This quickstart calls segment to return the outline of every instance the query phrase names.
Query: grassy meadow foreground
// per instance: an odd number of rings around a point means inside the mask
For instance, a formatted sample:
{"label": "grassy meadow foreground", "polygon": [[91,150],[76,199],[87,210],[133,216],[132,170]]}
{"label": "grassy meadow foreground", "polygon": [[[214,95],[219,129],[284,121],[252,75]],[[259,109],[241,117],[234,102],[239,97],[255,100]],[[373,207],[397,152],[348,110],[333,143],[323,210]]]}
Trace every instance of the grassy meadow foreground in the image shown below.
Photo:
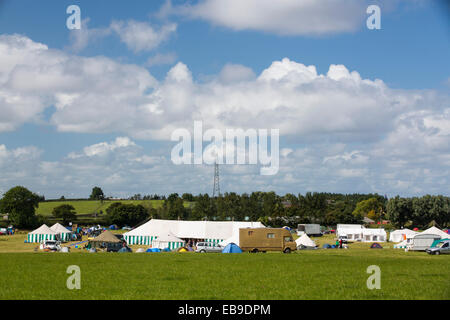
{"label": "grassy meadow foreground", "polygon": [[[0,299],[178,299],[183,300],[196,299],[267,299],[271,300],[286,299],[290,300],[303,299],[450,299],[449,256],[430,256],[422,252],[406,252],[392,249],[370,250],[368,244],[353,244],[349,250],[330,249],[326,250],[301,251],[290,254],[273,253],[247,254],[143,253],[101,253],[91,254],[74,249],[70,254],[33,252],[36,245],[24,244],[25,234],[11,237],[0,237]],[[65,285],[69,275],[66,271],[69,265],[78,265],[81,269],[81,290],[68,290]],[[369,290],[365,284],[370,275],[365,272],[370,265],[378,265],[381,269],[381,290]],[[333,242],[330,237],[321,239],[318,243]]]}

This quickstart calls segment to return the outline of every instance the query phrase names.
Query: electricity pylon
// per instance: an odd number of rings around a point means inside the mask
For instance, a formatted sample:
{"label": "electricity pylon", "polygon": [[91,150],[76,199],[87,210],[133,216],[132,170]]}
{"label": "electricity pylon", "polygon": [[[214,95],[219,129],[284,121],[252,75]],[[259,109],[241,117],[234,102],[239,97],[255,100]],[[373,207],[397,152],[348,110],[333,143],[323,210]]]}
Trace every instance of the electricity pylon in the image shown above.
{"label": "electricity pylon", "polygon": [[215,164],[214,181],[213,198],[217,196],[219,197],[221,196],[220,191],[220,182],[219,169],[219,165],[216,160]]}

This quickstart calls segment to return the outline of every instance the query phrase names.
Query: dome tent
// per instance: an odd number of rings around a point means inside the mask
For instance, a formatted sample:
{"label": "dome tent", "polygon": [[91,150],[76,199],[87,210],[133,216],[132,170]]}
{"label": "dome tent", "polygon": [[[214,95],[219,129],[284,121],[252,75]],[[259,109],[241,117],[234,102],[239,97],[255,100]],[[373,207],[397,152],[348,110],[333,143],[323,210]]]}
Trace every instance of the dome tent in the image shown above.
{"label": "dome tent", "polygon": [[234,243],[229,243],[222,251],[222,253],[242,253],[242,252],[241,248]]}
{"label": "dome tent", "polygon": [[120,253],[127,253],[132,252],[132,249],[127,247],[123,247],[119,250],[117,251]]}
{"label": "dome tent", "polygon": [[382,246],[378,243],[374,243],[369,247],[372,249],[382,249]]}
{"label": "dome tent", "polygon": [[44,224],[45,225],[43,225],[37,229],[29,233],[27,237],[27,242],[30,243],[39,243],[46,240],[56,240],[57,233]]}

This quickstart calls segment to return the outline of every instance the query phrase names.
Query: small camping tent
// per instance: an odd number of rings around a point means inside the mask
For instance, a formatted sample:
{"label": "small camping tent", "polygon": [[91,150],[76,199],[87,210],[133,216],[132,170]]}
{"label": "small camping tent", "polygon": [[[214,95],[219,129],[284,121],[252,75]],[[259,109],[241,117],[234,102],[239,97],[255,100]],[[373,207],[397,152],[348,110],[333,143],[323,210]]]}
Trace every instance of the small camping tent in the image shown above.
{"label": "small camping tent", "polygon": [[29,243],[39,243],[46,240],[56,240],[57,233],[49,228],[46,224],[43,225],[37,229],[29,233],[28,232],[27,241]]}
{"label": "small camping tent", "polygon": [[315,242],[309,238],[307,234],[305,232],[302,236],[295,241],[297,245],[297,248],[301,248],[304,249],[304,248],[308,249],[312,249],[317,247]]}
{"label": "small camping tent", "polygon": [[119,250],[117,251],[120,253],[125,253],[132,252],[132,249],[128,247],[123,247]]}
{"label": "small camping tent", "polygon": [[71,239],[72,232],[60,224],[58,222],[51,227],[49,228],[60,235],[60,239],[63,242],[69,242]]}
{"label": "small camping tent", "polygon": [[378,243],[374,243],[369,247],[372,249],[382,249],[382,246]]}
{"label": "small camping tent", "polygon": [[234,243],[229,243],[222,251],[222,253],[242,253],[242,251],[240,247]]}

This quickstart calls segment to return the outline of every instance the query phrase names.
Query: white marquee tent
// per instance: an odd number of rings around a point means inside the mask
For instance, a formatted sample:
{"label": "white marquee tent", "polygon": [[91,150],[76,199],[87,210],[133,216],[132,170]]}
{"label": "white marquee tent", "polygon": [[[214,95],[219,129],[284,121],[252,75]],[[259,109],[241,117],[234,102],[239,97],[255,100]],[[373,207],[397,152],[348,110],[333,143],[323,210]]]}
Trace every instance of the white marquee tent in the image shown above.
{"label": "white marquee tent", "polygon": [[302,236],[295,241],[297,245],[297,247],[302,246],[308,248],[314,248],[316,247],[316,243],[312,240],[305,234],[302,235]]}
{"label": "white marquee tent", "polygon": [[338,224],[337,227],[336,234],[338,237],[342,236],[346,236],[350,238],[348,239],[354,240],[361,239],[362,235],[363,226],[362,225],[352,224]]}
{"label": "white marquee tent", "polygon": [[439,229],[433,226],[433,227],[430,228],[420,233],[422,235],[429,234],[433,235],[437,235],[441,237],[441,239],[445,239],[450,237],[450,235]]}
{"label": "white marquee tent", "polygon": [[365,242],[383,242],[387,241],[387,235],[386,231],[382,228],[364,228],[363,231],[363,237],[362,241]]}
{"label": "white marquee tent", "polygon": [[64,242],[67,242],[71,240],[71,236],[72,232],[60,224],[58,222],[51,227],[49,228],[60,235],[60,240]]}
{"label": "white marquee tent", "polygon": [[390,233],[389,240],[389,241],[394,242],[401,242],[418,234],[418,232],[405,228],[406,229],[396,230]]}
{"label": "white marquee tent", "polygon": [[348,240],[351,241],[374,242],[385,242],[387,238],[387,234],[383,228],[365,228],[364,226],[355,224],[338,224],[336,233],[338,237],[343,236],[347,236]]}
{"label": "white marquee tent", "polygon": [[178,238],[183,240],[188,239],[192,239],[215,243],[217,244],[225,240],[230,238],[238,232],[239,228],[252,228],[265,227],[261,222],[245,222],[227,221],[223,222],[213,221],[186,221],[153,219],[133,230],[124,234],[124,238],[127,243],[131,245],[139,244],[140,245],[152,245],[152,242],[161,236],[171,234]]}
{"label": "white marquee tent", "polygon": [[46,240],[56,240],[57,233],[49,228],[46,224],[43,225],[37,229],[29,233],[28,232],[27,241],[30,243],[39,243]]}

